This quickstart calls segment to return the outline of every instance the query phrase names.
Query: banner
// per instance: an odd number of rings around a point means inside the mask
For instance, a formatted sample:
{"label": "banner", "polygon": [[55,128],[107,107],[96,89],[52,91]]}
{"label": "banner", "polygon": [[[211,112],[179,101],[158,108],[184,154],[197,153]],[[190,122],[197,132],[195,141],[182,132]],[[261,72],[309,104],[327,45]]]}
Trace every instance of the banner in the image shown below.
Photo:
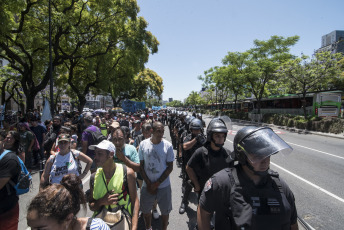
{"label": "banner", "polygon": [[131,112],[133,113],[139,110],[143,110],[147,107],[145,107],[145,102],[138,102],[127,100],[126,100],[122,102],[122,109],[126,112]]}
{"label": "banner", "polygon": [[51,114],[50,105],[49,101],[46,99],[45,98],[45,102],[43,110],[41,120],[43,124],[46,120],[51,120],[52,118]]}

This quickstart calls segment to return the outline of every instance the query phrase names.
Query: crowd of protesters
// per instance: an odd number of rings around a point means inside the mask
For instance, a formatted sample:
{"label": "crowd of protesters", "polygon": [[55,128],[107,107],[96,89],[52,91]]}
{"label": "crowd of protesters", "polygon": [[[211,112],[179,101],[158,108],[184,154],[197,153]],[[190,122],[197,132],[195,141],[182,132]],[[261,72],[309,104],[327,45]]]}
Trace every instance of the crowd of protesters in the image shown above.
{"label": "crowd of protesters", "polygon": [[[96,187],[91,187],[92,192],[84,198],[78,192],[71,189],[77,182],[82,190],[82,185],[81,181],[89,171],[97,178],[99,166],[107,172],[106,158],[103,162],[98,155],[104,144],[113,150],[111,160],[110,168],[118,167],[122,165],[128,169],[126,173],[128,177],[128,193],[136,209],[128,210],[132,218],[131,226],[136,230],[137,224],[139,203],[135,202],[136,198],[136,185],[142,186],[143,179],[140,173],[140,161],[143,156],[139,156],[138,151],[140,143],[151,136],[155,126],[162,127],[167,123],[166,111],[140,111],[136,113],[115,112],[103,113],[81,113],[75,112],[69,113],[65,112],[55,116],[50,120],[42,121],[39,113],[35,110],[26,114],[18,112],[15,117],[5,115],[0,133],[1,151],[8,150],[12,152],[6,156],[6,165],[1,169],[0,184],[0,216],[1,222],[8,230],[17,229],[19,212],[18,199],[14,191],[7,193],[7,187],[2,185],[3,177],[15,180],[20,172],[15,156],[19,157],[25,164],[26,168],[31,172],[37,171],[41,167],[42,173],[39,186],[39,193],[30,204],[27,216],[29,225],[34,230],[36,225],[44,224],[48,225],[52,223],[44,219],[51,218],[55,212],[61,212],[61,217],[53,217],[59,224],[63,223],[71,226],[91,224],[94,228],[93,222],[100,226],[104,226],[100,219],[94,218],[88,223],[88,219],[76,218],[77,210],[72,209],[68,211],[62,210],[62,205],[54,204],[47,200],[56,194],[56,188],[66,195],[65,200],[70,196],[77,198],[79,203],[83,204],[86,197],[90,202],[90,208],[95,198],[101,198],[105,195],[97,191],[99,185],[96,180]],[[105,139],[99,143],[97,141],[97,132]],[[113,172],[108,175],[110,179],[117,174]],[[156,205],[150,205],[156,215]],[[108,181],[106,188],[114,189]],[[38,208],[40,201],[47,205]],[[14,159],[13,164],[8,163],[10,159]],[[81,167],[80,161],[84,162],[85,166]],[[173,160],[173,152],[169,158]],[[54,211],[49,209],[55,207]],[[138,181],[135,180],[138,174]],[[66,215],[71,213],[71,216]]]}
{"label": "crowd of protesters", "polygon": [[[16,122],[5,117],[0,135],[0,155],[7,153],[0,161],[0,222],[2,228],[8,230],[17,229],[19,213],[18,197],[12,187],[7,186],[10,180],[16,182],[20,172],[19,157],[30,171],[41,165],[42,169],[38,193],[29,204],[27,214],[27,224],[32,229],[75,229],[79,230],[138,229],[138,219],[142,214],[145,230],[152,230],[152,218],[156,219],[160,217],[157,206],[161,213],[161,229],[166,230],[169,223],[169,215],[172,210],[172,196],[170,176],[173,169],[174,149],[176,150],[177,166],[181,168],[182,186],[182,202],[178,212],[182,215],[185,213],[190,193],[193,189],[198,198],[197,215],[197,224],[194,229],[288,229],[297,230],[297,213],[293,194],[283,180],[274,172],[269,169],[270,156],[279,152],[292,151],[291,147],[268,128],[249,126],[239,130],[234,138],[234,152],[229,151],[224,145],[231,124],[228,117],[216,117],[211,120],[204,135],[205,124],[200,113],[190,116],[187,112],[162,110],[157,112],[149,111],[141,111],[134,113],[64,113],[42,122],[39,113],[33,112],[17,117]],[[93,213],[92,217],[79,217],[80,206],[88,204]],[[89,191],[84,192],[82,180],[91,171]],[[170,132],[172,143],[163,138],[167,124]],[[80,161],[86,163],[81,166]]]}

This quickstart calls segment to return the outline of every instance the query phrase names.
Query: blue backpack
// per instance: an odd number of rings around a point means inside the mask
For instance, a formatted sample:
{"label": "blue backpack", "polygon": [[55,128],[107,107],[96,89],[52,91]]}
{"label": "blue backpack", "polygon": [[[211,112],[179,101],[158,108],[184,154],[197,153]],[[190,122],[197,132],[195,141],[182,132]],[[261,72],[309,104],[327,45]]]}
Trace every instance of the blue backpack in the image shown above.
{"label": "blue backpack", "polygon": [[[29,192],[30,188],[32,184],[32,177],[22,160],[17,156],[21,167],[21,171],[19,176],[17,184],[15,184],[11,179],[8,184],[12,185],[16,191],[16,195],[21,195],[26,193]],[[5,150],[1,155],[0,157],[0,161],[7,153],[11,152],[9,150]],[[9,192],[9,189],[8,190]]]}

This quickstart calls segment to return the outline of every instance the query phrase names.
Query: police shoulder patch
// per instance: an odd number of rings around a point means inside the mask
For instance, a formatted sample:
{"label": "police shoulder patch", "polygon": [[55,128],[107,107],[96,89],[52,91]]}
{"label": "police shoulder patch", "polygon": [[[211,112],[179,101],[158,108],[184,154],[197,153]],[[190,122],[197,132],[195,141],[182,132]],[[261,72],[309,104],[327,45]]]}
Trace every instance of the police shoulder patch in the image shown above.
{"label": "police shoulder patch", "polygon": [[209,191],[212,187],[212,179],[211,178],[209,179],[208,180],[205,184],[204,188],[204,192],[205,192]]}

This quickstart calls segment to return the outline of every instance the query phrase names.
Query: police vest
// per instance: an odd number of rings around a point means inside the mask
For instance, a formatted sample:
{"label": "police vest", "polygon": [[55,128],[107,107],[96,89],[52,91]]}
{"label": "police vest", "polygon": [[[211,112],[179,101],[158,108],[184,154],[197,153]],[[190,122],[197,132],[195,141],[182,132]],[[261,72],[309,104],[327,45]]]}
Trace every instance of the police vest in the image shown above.
{"label": "police vest", "polygon": [[226,205],[226,215],[229,219],[232,225],[232,229],[252,229],[257,230],[261,229],[268,230],[290,229],[291,207],[283,191],[281,183],[279,178],[278,173],[269,170],[269,175],[268,173],[266,184],[263,186],[256,187],[252,183],[242,186],[238,178],[236,166],[226,170],[230,179],[231,187],[229,194],[230,196]]}
{"label": "police vest", "polygon": [[[115,205],[105,205],[105,208],[109,210],[115,210],[119,208],[117,207],[122,207],[128,211],[132,215],[131,203],[130,199],[128,186],[126,176],[127,178],[126,166],[120,164],[116,164],[116,169],[115,173],[107,185],[105,175],[102,168],[98,168],[95,174],[94,182],[93,195],[93,199],[97,200],[105,196],[108,191],[114,194],[120,194],[118,203]],[[97,216],[98,212],[95,212],[93,216]]]}
{"label": "police vest", "polygon": [[107,137],[107,125],[103,123],[100,124],[101,133],[106,137]]}
{"label": "police vest", "polygon": [[[194,146],[190,149],[188,150],[184,150],[184,148],[182,148],[183,152],[182,150],[183,157],[183,161],[185,161],[185,165],[187,163],[193,154],[198,148],[202,147],[202,145],[197,141]],[[184,133],[186,134],[184,138],[183,139],[183,143],[186,143],[190,141],[194,138],[192,135],[192,133],[188,134],[189,133]]]}

